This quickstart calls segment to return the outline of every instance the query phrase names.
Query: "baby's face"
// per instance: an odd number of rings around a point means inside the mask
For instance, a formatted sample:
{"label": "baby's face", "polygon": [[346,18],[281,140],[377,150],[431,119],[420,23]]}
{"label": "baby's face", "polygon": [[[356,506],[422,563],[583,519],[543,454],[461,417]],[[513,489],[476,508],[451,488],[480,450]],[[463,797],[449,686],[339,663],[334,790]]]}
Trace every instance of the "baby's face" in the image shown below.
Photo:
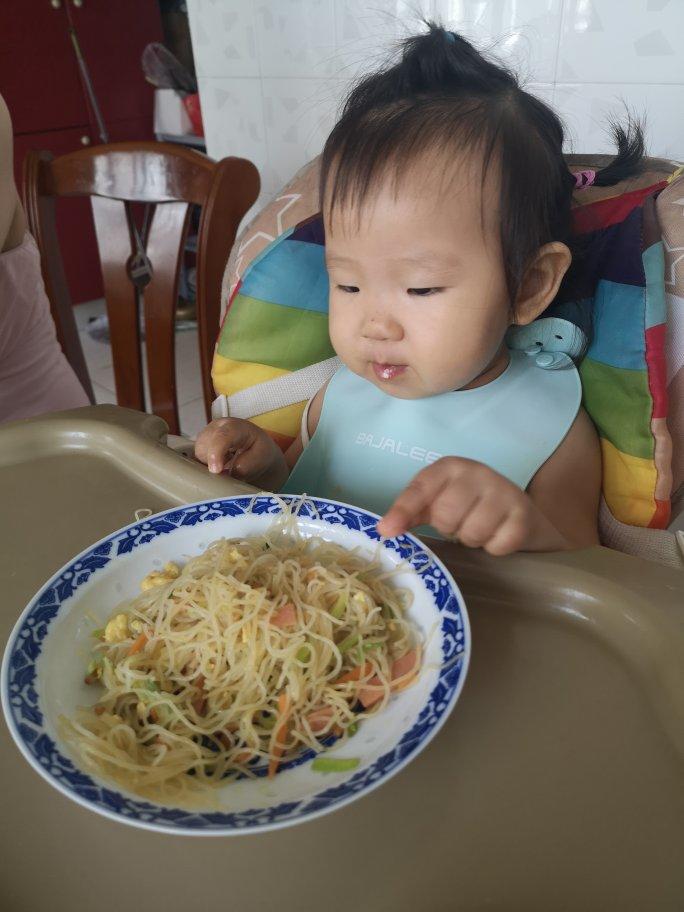
{"label": "baby's face", "polygon": [[406,175],[395,200],[388,184],[363,209],[360,228],[339,208],[326,223],[326,259],[330,281],[330,335],[335,350],[349,368],[393,396],[410,400],[478,384],[494,377],[508,363],[502,340],[511,320],[496,217],[496,188],[485,186],[485,231],[481,225],[480,177],[466,162],[447,191],[440,188],[440,175],[423,167],[419,176]]}

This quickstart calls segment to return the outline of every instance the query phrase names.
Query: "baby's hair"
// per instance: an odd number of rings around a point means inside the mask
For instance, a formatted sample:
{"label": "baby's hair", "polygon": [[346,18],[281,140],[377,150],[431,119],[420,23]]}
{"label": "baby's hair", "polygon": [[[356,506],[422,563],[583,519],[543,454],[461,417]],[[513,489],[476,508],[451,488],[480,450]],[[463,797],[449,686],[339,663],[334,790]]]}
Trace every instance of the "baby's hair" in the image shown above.
{"label": "baby's hair", "polygon": [[[516,76],[506,68],[487,59],[463,37],[427,20],[428,32],[401,41],[401,59],[393,65],[361,78],[348,95],[341,116],[326,142],[321,158],[320,209],[331,214],[338,205],[348,206],[357,211],[390,168],[396,181],[416,155],[431,150],[454,154],[476,152],[482,156],[482,187],[493,159],[500,174],[500,233],[507,286],[512,306],[529,262],[541,245],[555,240],[570,244],[572,198],[576,182],[563,157],[564,128],[553,109],[521,87]],[[644,140],[641,125],[628,115],[626,126],[610,122],[618,153],[595,177],[593,185],[610,186],[642,170]]]}

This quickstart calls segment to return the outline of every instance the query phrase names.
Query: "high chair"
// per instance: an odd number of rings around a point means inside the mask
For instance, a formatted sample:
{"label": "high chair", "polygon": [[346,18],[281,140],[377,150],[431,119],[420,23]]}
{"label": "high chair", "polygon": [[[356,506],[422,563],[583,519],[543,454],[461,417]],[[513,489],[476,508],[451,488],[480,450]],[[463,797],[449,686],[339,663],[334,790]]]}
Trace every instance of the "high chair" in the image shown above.
{"label": "high chair", "polygon": [[[681,568],[684,563],[676,532],[684,527],[684,334],[681,323],[684,304],[684,222],[682,218],[683,174],[677,163],[648,158],[642,173],[613,187],[588,187],[575,195],[574,232],[581,236],[583,257],[579,265],[579,286],[585,288],[592,322],[587,357],[580,363],[585,407],[599,430],[604,462],[604,483],[600,514],[600,540],[611,548]],[[318,205],[318,158],[302,168],[242,231],[232,250],[224,275],[222,294],[224,317],[211,371],[218,396],[212,407],[212,415],[248,418],[263,426],[284,449],[296,434],[304,405],[339,365],[327,335],[327,276],[324,263],[324,233]],[[608,156],[567,156],[569,170],[601,169]],[[562,293],[532,327],[549,317],[565,313]]]}

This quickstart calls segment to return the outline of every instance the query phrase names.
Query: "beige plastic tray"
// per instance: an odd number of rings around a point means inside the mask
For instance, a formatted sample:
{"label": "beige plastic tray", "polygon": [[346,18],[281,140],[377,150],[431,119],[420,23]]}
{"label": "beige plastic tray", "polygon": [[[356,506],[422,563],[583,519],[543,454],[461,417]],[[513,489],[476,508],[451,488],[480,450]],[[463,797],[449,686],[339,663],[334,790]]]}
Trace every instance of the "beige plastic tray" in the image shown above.
{"label": "beige plastic tray", "polygon": [[[489,910],[519,912],[657,912],[684,909],[684,574],[601,549],[558,555],[518,555],[503,560],[445,545],[441,549],[465,595],[472,623],[473,655],[465,690],[450,720],[429,748],[394,779],[360,802],[313,822],[265,835],[233,838],[185,838],[137,831],[85,811],[50,788],[21,757],[3,725],[1,742],[0,907],[4,912],[118,912],[129,909],[171,912],[202,912],[209,909],[280,912],[415,912]],[[28,599],[50,574],[85,546],[132,520],[136,508],[160,510],[176,504],[244,491],[244,486],[216,477],[164,446],[165,426],[159,419],[105,405],[0,427],[0,559],[2,643]]]}

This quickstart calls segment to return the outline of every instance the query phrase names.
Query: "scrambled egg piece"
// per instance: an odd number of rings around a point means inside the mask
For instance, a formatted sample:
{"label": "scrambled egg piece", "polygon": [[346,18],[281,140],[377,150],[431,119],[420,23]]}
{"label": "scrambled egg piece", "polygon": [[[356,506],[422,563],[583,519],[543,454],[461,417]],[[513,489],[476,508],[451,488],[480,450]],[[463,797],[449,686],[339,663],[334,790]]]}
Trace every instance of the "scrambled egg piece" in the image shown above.
{"label": "scrambled egg piece", "polygon": [[106,625],[104,633],[104,640],[108,643],[116,643],[125,640],[128,636],[128,615],[121,613],[114,616]]}
{"label": "scrambled egg piece", "polygon": [[146,591],[157,586],[171,582],[179,577],[180,573],[180,568],[174,563],[168,562],[161,571],[154,571],[148,574],[142,581],[140,587],[142,591]]}

